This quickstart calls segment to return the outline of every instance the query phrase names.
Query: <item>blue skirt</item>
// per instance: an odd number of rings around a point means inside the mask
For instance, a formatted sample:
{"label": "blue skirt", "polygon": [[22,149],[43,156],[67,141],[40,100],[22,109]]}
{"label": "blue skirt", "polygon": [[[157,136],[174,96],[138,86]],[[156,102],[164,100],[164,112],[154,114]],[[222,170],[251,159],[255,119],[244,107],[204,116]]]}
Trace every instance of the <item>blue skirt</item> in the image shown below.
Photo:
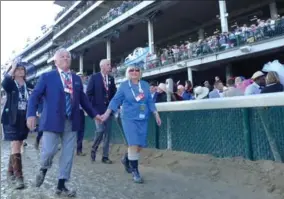
{"label": "blue skirt", "polygon": [[132,120],[122,119],[122,124],[124,132],[127,142],[128,146],[135,146],[146,147],[147,143],[147,136],[148,124],[148,120]]}

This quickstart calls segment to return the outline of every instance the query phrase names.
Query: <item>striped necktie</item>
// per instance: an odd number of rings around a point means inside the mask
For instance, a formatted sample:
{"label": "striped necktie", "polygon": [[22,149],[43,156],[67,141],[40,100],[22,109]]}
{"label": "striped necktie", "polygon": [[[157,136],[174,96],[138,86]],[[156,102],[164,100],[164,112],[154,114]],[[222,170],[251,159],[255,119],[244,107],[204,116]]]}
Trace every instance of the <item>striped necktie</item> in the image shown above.
{"label": "striped necktie", "polygon": [[[72,110],[71,101],[71,94],[66,92],[65,91],[65,95],[66,109],[66,116],[69,118],[71,115]],[[69,75],[69,73],[63,72],[62,72],[64,80],[65,78],[64,84],[64,88],[66,88],[70,89],[70,85],[71,83]]]}

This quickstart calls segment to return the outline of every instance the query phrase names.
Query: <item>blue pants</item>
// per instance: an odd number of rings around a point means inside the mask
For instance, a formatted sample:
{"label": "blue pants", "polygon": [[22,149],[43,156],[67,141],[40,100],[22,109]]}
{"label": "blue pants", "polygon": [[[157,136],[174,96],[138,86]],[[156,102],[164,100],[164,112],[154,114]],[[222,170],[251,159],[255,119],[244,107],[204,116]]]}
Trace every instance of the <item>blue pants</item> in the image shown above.
{"label": "blue pants", "polygon": [[46,169],[47,169],[51,168],[53,159],[56,154],[58,150],[58,145],[60,141],[62,146],[61,150],[61,154],[59,162],[59,172],[58,179],[64,179],[69,180],[73,163],[74,151],[75,150],[77,133],[72,131],[72,125],[71,121],[67,120],[65,122],[65,127],[64,132],[60,133],[57,133],[45,131],[43,133],[42,141],[41,162],[41,168]]}
{"label": "blue pants", "polygon": [[36,138],[36,140],[39,144],[41,137],[42,139],[43,133],[42,131],[41,131],[39,131]]}
{"label": "blue pants", "polygon": [[77,153],[80,152],[82,152],[82,145],[84,137],[85,125],[85,115],[83,110],[80,110],[80,130],[78,131],[77,140]]}
{"label": "blue pants", "polygon": [[[109,146],[111,134],[111,128],[112,118],[111,116],[108,120],[103,123],[95,122],[96,126],[96,135],[97,133],[95,140],[94,138],[94,143],[92,147],[92,151],[91,152],[92,156],[95,156],[95,155],[100,144],[103,140],[103,157],[108,157],[109,155]],[[95,157],[91,157],[93,158]]]}

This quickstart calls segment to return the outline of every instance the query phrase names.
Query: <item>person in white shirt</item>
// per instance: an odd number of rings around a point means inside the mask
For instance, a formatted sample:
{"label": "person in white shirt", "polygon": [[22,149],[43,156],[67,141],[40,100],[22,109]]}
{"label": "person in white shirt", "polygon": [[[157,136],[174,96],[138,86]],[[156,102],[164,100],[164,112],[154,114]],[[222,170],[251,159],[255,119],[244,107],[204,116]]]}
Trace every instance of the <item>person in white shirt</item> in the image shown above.
{"label": "person in white shirt", "polygon": [[266,86],[265,85],[265,74],[263,73],[264,72],[259,71],[255,72],[251,78],[254,82],[255,83],[253,83],[247,87],[244,94],[247,95],[249,95],[260,94],[261,92],[262,87]]}

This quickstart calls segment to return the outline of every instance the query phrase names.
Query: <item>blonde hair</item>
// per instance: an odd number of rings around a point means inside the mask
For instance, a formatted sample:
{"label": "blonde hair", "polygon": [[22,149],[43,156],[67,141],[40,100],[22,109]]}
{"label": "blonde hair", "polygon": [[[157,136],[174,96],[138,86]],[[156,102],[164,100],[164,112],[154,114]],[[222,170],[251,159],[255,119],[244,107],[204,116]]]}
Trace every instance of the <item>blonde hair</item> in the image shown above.
{"label": "blonde hair", "polygon": [[280,80],[278,75],[277,72],[271,71],[267,73],[266,79],[266,83],[267,85],[276,83],[280,83]]}
{"label": "blonde hair", "polygon": [[129,74],[129,70],[133,69],[137,69],[136,68],[140,70],[139,81],[142,77],[142,69],[141,68],[137,66],[131,65],[132,66],[128,66],[127,70],[126,68],[125,76],[127,79],[128,80],[132,79],[131,78]]}

